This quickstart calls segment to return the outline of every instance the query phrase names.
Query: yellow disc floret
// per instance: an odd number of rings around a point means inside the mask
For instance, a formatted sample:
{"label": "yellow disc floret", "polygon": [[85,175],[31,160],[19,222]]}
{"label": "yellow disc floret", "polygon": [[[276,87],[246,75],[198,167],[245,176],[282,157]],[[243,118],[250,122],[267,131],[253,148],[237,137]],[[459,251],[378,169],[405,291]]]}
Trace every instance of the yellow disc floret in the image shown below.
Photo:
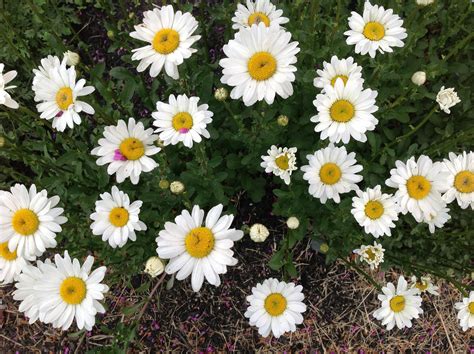
{"label": "yellow disc floret", "polygon": [[338,78],[342,79],[343,82],[345,86],[346,82],[347,84],[348,78],[346,75],[336,75],[336,76],[332,78],[331,83],[332,86],[335,86],[336,81]]}
{"label": "yellow disc floret", "polygon": [[125,208],[121,207],[115,207],[110,211],[109,218],[110,223],[116,227],[121,227],[126,226],[129,220],[129,213]]}
{"label": "yellow disc floret", "polygon": [[384,212],[384,208],[382,203],[378,201],[374,200],[370,200],[365,206],[364,211],[366,216],[373,220],[380,218],[383,214]]}
{"label": "yellow disc floret", "polygon": [[461,193],[473,193],[474,191],[474,173],[466,170],[467,171],[462,171],[456,174],[454,181],[454,187]]}
{"label": "yellow disc floret", "polygon": [[249,60],[247,65],[249,74],[253,79],[259,81],[263,81],[268,79],[272,77],[276,71],[277,67],[277,62],[273,55],[268,52],[261,51],[263,52],[256,52]]}
{"label": "yellow disc floret", "polygon": [[409,178],[406,185],[407,190],[410,197],[419,200],[424,198],[430,193],[431,187],[431,183],[426,178],[422,176],[417,175]]}
{"label": "yellow disc floret", "polygon": [[336,101],[331,105],[330,110],[330,116],[332,120],[337,122],[344,123],[350,121],[354,117],[355,111],[354,105],[347,100],[341,99]]}
{"label": "yellow disc floret", "polygon": [[286,310],[287,306],[287,301],[285,297],[281,294],[279,293],[271,293],[271,294],[267,296],[264,302],[264,307],[268,314],[272,316],[278,316],[282,314]]}
{"label": "yellow disc floret", "polygon": [[378,41],[384,38],[385,34],[385,28],[381,23],[377,22],[368,22],[365,26],[363,32],[364,36],[368,39],[372,41]]}
{"label": "yellow disc floret", "polygon": [[342,175],[341,170],[337,164],[333,163],[327,163],[323,165],[322,165],[320,170],[319,172],[319,176],[321,180],[324,184],[331,185],[335,184],[336,183],[340,180]]}
{"label": "yellow disc floret", "polygon": [[39,220],[37,214],[30,209],[24,208],[25,209],[20,209],[14,213],[12,220],[12,225],[14,230],[19,234],[24,236],[28,236],[34,234],[38,230],[39,224]]}
{"label": "yellow disc floret", "polygon": [[405,307],[405,300],[404,296],[400,295],[395,295],[390,301],[390,307],[393,312],[397,313],[403,311]]}
{"label": "yellow disc floret", "polygon": [[141,158],[144,154],[145,150],[143,142],[136,138],[128,138],[124,140],[120,144],[119,148],[120,152],[126,159],[131,160],[137,160]]}
{"label": "yellow disc floret", "polygon": [[192,128],[193,124],[193,119],[191,115],[187,112],[178,112],[180,113],[175,114],[172,119],[172,125],[175,130],[179,132],[186,132],[190,130]]}
{"label": "yellow disc floret", "polygon": [[56,96],[56,102],[59,108],[64,111],[68,109],[68,108],[73,102],[73,92],[71,88],[69,87],[62,87],[57,91]]}
{"label": "yellow disc floret", "polygon": [[17,253],[15,249],[13,252],[12,251],[11,253],[8,247],[8,242],[3,242],[5,243],[0,243],[0,258],[2,258],[8,261],[12,261],[17,259]]}
{"label": "yellow disc floret", "polygon": [[209,228],[205,227],[198,227],[193,229],[186,235],[185,240],[185,247],[187,251],[192,257],[199,258],[203,258],[207,256],[211,253],[214,248],[215,240],[214,236],[212,232]]}
{"label": "yellow disc floret", "polygon": [[255,24],[258,25],[258,24],[263,22],[267,28],[268,27],[270,26],[270,20],[266,14],[262,12],[253,12],[248,18],[248,25],[251,26]]}
{"label": "yellow disc floret", "polygon": [[178,48],[180,41],[180,36],[178,32],[172,29],[166,28],[167,29],[162,29],[156,33],[152,41],[152,45],[155,51],[161,54],[165,55],[169,54],[173,52]]}
{"label": "yellow disc floret", "polygon": [[72,276],[73,277],[68,277],[62,281],[59,291],[61,297],[63,301],[70,305],[77,305],[81,303],[85,299],[87,292],[87,287],[85,282],[81,278]]}
{"label": "yellow disc floret", "polygon": [[275,164],[282,170],[288,170],[289,168],[289,158],[287,154],[282,154],[275,159]]}

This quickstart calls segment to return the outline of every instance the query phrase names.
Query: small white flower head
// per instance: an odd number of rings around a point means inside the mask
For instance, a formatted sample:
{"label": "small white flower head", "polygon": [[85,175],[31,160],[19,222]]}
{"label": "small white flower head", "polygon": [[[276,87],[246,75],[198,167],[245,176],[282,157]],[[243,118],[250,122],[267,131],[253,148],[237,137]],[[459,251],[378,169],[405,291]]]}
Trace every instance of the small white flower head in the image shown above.
{"label": "small white flower head", "polygon": [[470,328],[474,328],[474,291],[469,292],[469,296],[462,299],[462,302],[456,302],[455,307],[458,311],[457,318],[459,319],[460,325],[465,332]]}
{"label": "small white flower head", "polygon": [[383,54],[385,52],[393,52],[392,47],[404,47],[403,41],[407,36],[406,29],[402,27],[403,21],[398,15],[394,14],[392,9],[386,10],[383,6],[373,5],[367,0],[364,5],[364,10],[362,16],[356,12],[352,12],[348,20],[350,29],[344,33],[348,37],[346,41],[348,45],[355,45],[355,52],[364,55],[369,54],[373,59],[378,51]]}
{"label": "small white flower head", "polygon": [[253,224],[250,228],[249,234],[251,239],[255,242],[260,243],[265,241],[269,235],[270,234],[268,229],[265,225],[257,223]]}
{"label": "small white flower head", "polygon": [[418,86],[424,85],[424,84],[426,81],[426,73],[423,71],[418,71],[414,73],[411,78],[412,83]]}
{"label": "small white flower head", "polygon": [[165,268],[165,266],[163,262],[159,257],[155,256],[153,256],[148,259],[145,265],[145,269],[144,272],[148,274],[153,278],[154,278],[163,273]]}
{"label": "small white flower head", "polygon": [[10,94],[6,91],[17,87],[12,85],[8,86],[6,85],[10,82],[17,76],[17,72],[13,70],[5,73],[3,73],[4,68],[4,64],[0,62],[0,105],[4,105],[9,108],[16,109],[19,107],[18,103],[10,97]]}
{"label": "small white flower head", "polygon": [[353,58],[351,57],[340,59],[336,56],[332,56],[330,63],[324,61],[323,64],[324,70],[317,70],[318,75],[313,82],[315,87],[323,89],[323,92],[325,86],[330,85],[334,87],[338,78],[343,79],[344,86],[350,78],[351,79],[359,82],[362,87],[364,80],[362,77],[362,67],[356,64]]}
{"label": "small white flower head", "polygon": [[300,223],[298,218],[294,216],[292,216],[287,219],[286,223],[289,229],[297,229],[299,227]]}
{"label": "small white flower head", "polygon": [[67,65],[70,66],[74,66],[78,65],[80,61],[80,57],[78,53],[67,50],[63,55]]}
{"label": "small white flower head", "polygon": [[14,281],[18,280],[18,277],[23,270],[30,264],[25,258],[18,256],[16,250],[12,252],[10,251],[8,246],[8,242],[0,243],[0,284],[2,285],[11,283]]}
{"label": "small white flower head", "polygon": [[101,199],[95,202],[96,207],[95,212],[89,216],[94,221],[90,226],[94,235],[102,235],[102,241],[109,243],[111,247],[115,248],[124,246],[128,240],[135,241],[136,237],[135,231],[144,231],[148,228],[139,218],[140,209],[142,205],[142,201],[138,200],[131,203],[128,195],[121,191],[113,185],[111,193],[106,192],[100,195]]}
{"label": "small white flower head", "polygon": [[435,211],[424,217],[423,222],[427,224],[428,224],[429,230],[431,234],[435,233],[436,228],[440,228],[444,227],[444,224],[452,218],[449,214],[449,207],[448,209],[444,203],[444,205],[440,207],[440,209]]}
{"label": "small white flower head", "polygon": [[375,241],[373,245],[363,245],[358,249],[353,250],[353,254],[354,253],[360,256],[360,260],[365,262],[370,265],[370,269],[374,269],[378,268],[380,264],[384,262],[384,253],[385,249],[381,245]]}
{"label": "small white flower head", "polygon": [[304,172],[303,179],[307,180],[309,184],[309,194],[316,198],[320,199],[321,203],[325,204],[328,199],[331,199],[338,203],[340,202],[340,194],[347,193],[358,188],[357,184],[364,178],[357,173],[362,171],[362,166],[357,164],[354,151],[348,154],[345,147],[335,147],[332,143],[327,147],[319,150],[311,155],[307,155],[308,165],[302,166],[301,170]]}
{"label": "small white flower head", "polygon": [[461,102],[461,100],[458,96],[454,89],[455,88],[449,88],[445,89],[444,86],[442,86],[436,97],[436,100],[439,105],[440,109],[444,111],[445,113],[450,114],[450,108]]}
{"label": "small white flower head", "polygon": [[411,328],[412,326],[412,319],[419,318],[419,315],[424,312],[421,308],[422,299],[417,288],[408,288],[408,284],[403,276],[400,276],[396,287],[390,282],[384,287],[382,289],[383,294],[378,294],[378,299],[382,303],[380,308],[374,312],[373,316],[378,320],[382,321],[382,325],[386,325],[387,330],[392,330],[396,325],[400,330],[406,327]]}
{"label": "small white flower head", "polygon": [[258,327],[258,333],[264,337],[268,337],[271,332],[274,337],[278,338],[287,332],[296,332],[296,325],[303,324],[303,318],[302,313],[306,311],[307,307],[303,302],[304,298],[303,289],[301,285],[296,286],[294,283],[287,283],[270,277],[252,288],[252,294],[246,298],[250,305],[244,315],[248,318],[250,325]]}
{"label": "small white flower head", "polygon": [[288,125],[289,121],[289,120],[288,116],[284,115],[280,115],[279,117],[278,115],[277,121],[278,125],[284,127]]}
{"label": "small white flower head", "polygon": [[422,277],[418,280],[416,276],[412,276],[411,279],[412,285],[411,283],[411,288],[417,288],[420,294],[426,292],[436,296],[439,296],[439,287],[433,284],[431,278],[429,277]]}
{"label": "small white flower head", "polygon": [[376,238],[386,235],[391,237],[391,228],[395,227],[394,221],[398,221],[398,208],[392,195],[388,194],[383,194],[381,190],[381,186],[377,185],[374,189],[369,188],[365,191],[356,190],[357,196],[352,198],[352,208],[351,212],[357,221],[364,229],[367,234],[371,234]]}
{"label": "small white flower head", "polygon": [[159,133],[159,137],[163,142],[165,146],[170,144],[175,145],[181,142],[190,149],[193,145],[193,142],[198,143],[202,142],[202,137],[209,139],[210,135],[206,127],[212,120],[213,112],[209,111],[207,104],[198,105],[199,101],[199,97],[188,97],[185,95],[177,95],[179,96],[169,95],[169,103],[162,102],[160,101],[156,103],[157,111],[152,113],[154,120],[153,125],[157,127],[156,132]]}
{"label": "small white flower head", "polygon": [[263,161],[260,165],[263,169],[264,167],[266,173],[272,173],[276,176],[279,176],[289,186],[291,175],[293,171],[297,170],[296,161],[296,155],[297,149],[296,147],[288,148],[285,147],[283,148],[272,145],[270,149],[267,152],[268,155],[262,155],[261,157]]}
{"label": "small white flower head", "polygon": [[170,185],[170,190],[173,194],[177,194],[177,195],[182,193],[185,191],[185,187],[183,183],[179,181],[172,181]]}
{"label": "small white flower head", "polygon": [[239,3],[236,10],[235,15],[232,19],[233,23],[232,28],[238,30],[262,23],[267,27],[272,26],[281,27],[279,26],[289,22],[288,18],[282,16],[283,12],[281,9],[277,9],[269,0],[246,0],[246,6]]}
{"label": "small white flower head", "polygon": [[442,197],[448,204],[456,200],[459,206],[463,209],[467,209],[470,205],[472,210],[474,207],[474,152],[468,152],[465,151],[461,154],[457,155],[451,152],[449,154],[449,159],[444,159],[444,163],[446,174],[447,174],[446,185],[443,191],[444,193]]}
{"label": "small white flower head", "polygon": [[156,168],[159,164],[149,157],[156,154],[161,150],[153,144],[159,137],[153,134],[153,128],[145,129],[143,123],[140,122],[136,123],[134,118],[130,118],[127,125],[124,120],[119,120],[116,126],[106,126],[104,129],[104,138],[98,139],[99,146],[93,149],[90,153],[99,157],[96,162],[98,166],[109,164],[106,172],[110,175],[116,174],[117,183],[122,183],[126,178],[130,178],[132,184],[138,184],[141,172],[149,172]]}
{"label": "small white flower head", "polygon": [[180,65],[194,53],[198,50],[191,48],[191,46],[202,37],[194,34],[199,24],[192,15],[188,12],[174,11],[172,5],[170,5],[144,12],[144,18],[142,23],[134,27],[135,31],[130,33],[130,36],[141,41],[147,42],[146,46],[132,50],[132,60],[140,60],[139,64],[137,68],[137,72],[144,72],[151,64],[150,71],[150,76],[155,77],[160,73],[163,67],[167,75],[176,80],[179,79],[178,65]]}
{"label": "small white flower head", "polygon": [[435,2],[435,0],[416,0],[417,5],[424,6],[426,6],[431,4]]}
{"label": "small white flower head", "polygon": [[216,89],[214,93],[214,96],[216,100],[221,102],[225,101],[228,97],[229,94],[227,89],[224,87],[220,87]]}

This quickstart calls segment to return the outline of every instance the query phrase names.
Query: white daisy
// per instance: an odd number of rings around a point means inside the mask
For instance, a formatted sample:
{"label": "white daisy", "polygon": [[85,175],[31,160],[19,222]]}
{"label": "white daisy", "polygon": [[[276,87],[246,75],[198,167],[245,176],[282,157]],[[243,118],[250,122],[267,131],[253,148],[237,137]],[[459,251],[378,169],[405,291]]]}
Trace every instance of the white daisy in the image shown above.
{"label": "white daisy", "polygon": [[131,203],[128,195],[121,191],[116,186],[112,186],[112,194],[106,192],[100,195],[101,199],[95,202],[96,207],[95,212],[90,215],[90,218],[95,221],[90,226],[94,235],[102,235],[102,241],[108,241],[113,248],[119,247],[123,247],[126,243],[128,239],[135,241],[136,237],[135,231],[144,231],[148,228],[139,218],[140,209],[142,205],[142,201],[138,200]]}
{"label": "white daisy", "polygon": [[296,55],[300,50],[296,41],[290,43],[291,37],[290,33],[276,27],[266,27],[264,23],[260,23],[259,25],[241,29],[223,48],[226,58],[221,59],[219,63],[223,70],[221,82],[234,87],[230,95],[233,100],[243,98],[244,105],[251,106],[257,101],[265,100],[268,104],[272,104],[276,94],[286,99],[293,94],[292,82],[295,81],[296,63]]}
{"label": "white daisy", "polygon": [[439,294],[438,289],[439,291],[439,287],[433,284],[430,277],[422,277],[418,280],[416,276],[412,276],[411,279],[412,285],[411,283],[411,288],[416,288],[421,293],[427,292],[433,295],[434,295],[438,296]]}
{"label": "white daisy", "polygon": [[422,155],[415,162],[415,157],[411,157],[405,164],[399,160],[396,161],[396,167],[390,171],[391,177],[385,181],[387,186],[398,189],[395,196],[401,211],[404,214],[411,213],[417,222],[431,219],[431,215],[434,215],[443,208],[445,204],[441,197],[440,191],[443,187],[445,180],[442,172],[443,164],[435,162],[434,164],[428,156]]}
{"label": "white daisy", "polygon": [[404,47],[403,41],[407,36],[406,29],[402,27],[403,21],[399,16],[394,14],[392,9],[385,10],[384,6],[372,5],[367,0],[364,5],[364,10],[362,16],[355,12],[351,12],[351,17],[347,20],[351,29],[343,33],[348,37],[346,41],[348,45],[355,45],[355,52],[364,55],[368,53],[373,59],[378,51],[383,54],[385,52],[393,52],[392,47]]}
{"label": "white daisy", "polygon": [[64,209],[55,207],[61,199],[57,196],[48,198],[46,189],[37,193],[36,187],[33,183],[28,190],[23,184],[17,184],[11,188],[9,192],[4,192],[0,194],[0,243],[8,242],[10,252],[16,251],[19,257],[30,259],[36,256],[40,256],[45,252],[46,248],[56,247],[57,243],[55,239],[57,233],[62,231],[61,225],[67,221],[66,217],[62,216]]}
{"label": "white daisy", "polygon": [[315,132],[321,132],[321,139],[327,139],[331,142],[337,143],[341,141],[346,145],[351,138],[361,142],[366,142],[367,138],[364,132],[374,130],[379,121],[371,114],[375,112],[379,109],[375,104],[375,99],[378,93],[370,89],[363,90],[359,79],[350,79],[344,84],[343,79],[337,78],[334,87],[330,84],[325,86],[325,92],[317,95],[313,102],[319,113],[310,120],[316,123]]}
{"label": "white daisy", "polygon": [[179,96],[169,95],[169,103],[159,101],[156,105],[158,111],[152,113],[154,120],[153,125],[157,127],[156,132],[159,133],[159,139],[162,140],[165,146],[170,144],[175,145],[179,142],[183,142],[186,147],[191,148],[194,142],[199,143],[202,141],[202,136],[209,139],[210,135],[206,127],[212,120],[213,112],[208,110],[209,106],[206,104],[198,105],[199,101],[199,97],[188,97],[185,95],[177,95]]}
{"label": "white daisy", "polygon": [[360,256],[360,260],[364,261],[370,265],[370,269],[374,269],[378,268],[380,264],[384,262],[384,252],[385,250],[382,245],[374,241],[374,245],[363,245],[358,249],[353,250],[353,254],[354,253]]}
{"label": "white daisy", "polygon": [[328,199],[332,199],[337,203],[341,202],[339,194],[345,193],[358,189],[357,183],[364,179],[357,173],[362,171],[362,166],[357,164],[354,151],[348,154],[345,147],[336,147],[330,143],[329,146],[319,150],[311,155],[307,155],[309,164],[300,168],[304,173],[303,178],[309,182],[309,193],[314,197],[320,199],[320,202],[324,204]]}
{"label": "white daisy", "polygon": [[198,23],[190,12],[183,13],[180,11],[174,12],[172,5],[169,5],[144,12],[144,16],[143,23],[134,27],[135,31],[129,34],[131,37],[148,43],[146,46],[132,50],[132,60],[141,60],[136,70],[143,73],[151,64],[150,71],[150,77],[156,77],[164,67],[166,74],[175,80],[179,78],[178,65],[182,64],[184,59],[188,59],[197,50],[190,47],[202,37],[198,35],[192,35],[198,27]]}
{"label": "white daisy", "polygon": [[175,223],[168,222],[164,224],[165,229],[161,231],[156,239],[158,256],[163,259],[170,259],[165,269],[168,274],[176,273],[176,279],[183,280],[192,274],[191,281],[193,290],[197,292],[201,289],[204,279],[214,286],[219,286],[221,282],[218,275],[227,273],[227,266],[237,265],[237,259],[232,257],[234,253],[231,249],[236,241],[243,237],[243,232],[230,227],[233,220],[233,215],[225,215],[221,217],[223,206],[219,204],[211,209],[208,213],[203,226],[204,212],[197,205],[193,207],[191,214],[185,209],[181,214],[175,218]]}
{"label": "white daisy", "polygon": [[290,183],[290,178],[293,171],[297,170],[296,161],[296,155],[297,149],[296,147],[288,148],[285,147],[283,148],[272,145],[270,149],[267,151],[268,155],[262,155],[261,157],[263,161],[260,166],[264,168],[266,173],[272,173],[277,176],[284,180],[284,181],[288,186]]}
{"label": "white daisy", "polygon": [[474,291],[469,292],[469,297],[462,298],[462,302],[456,302],[455,307],[458,311],[457,319],[458,318],[461,326],[464,332],[470,328],[474,328]]}
{"label": "white daisy", "polygon": [[296,332],[296,325],[303,323],[303,317],[301,313],[305,312],[307,308],[303,302],[304,298],[303,289],[301,285],[295,286],[294,283],[279,282],[277,279],[270,278],[252,288],[252,295],[247,296],[247,300],[250,304],[245,313],[245,317],[249,318],[250,325],[258,327],[258,332],[261,336],[266,337],[272,332],[277,339],[286,332]]}
{"label": "white daisy", "polygon": [[84,86],[86,82],[83,78],[76,82],[76,72],[74,67],[67,68],[65,59],[60,65],[57,57],[49,57],[42,60],[42,65],[38,69],[34,70],[35,75],[32,88],[35,93],[34,101],[42,103],[37,104],[37,111],[42,114],[39,117],[47,120],[53,119],[52,127],[61,132],[65,130],[66,126],[73,129],[74,124],[80,125],[81,121],[79,113],[84,112],[90,114],[94,114],[95,112],[92,106],[85,102],[78,100],[79,97],[91,94],[95,89],[91,86]]}
{"label": "white daisy", "polygon": [[369,188],[364,192],[357,190],[357,196],[352,198],[352,208],[351,212],[354,216],[360,226],[362,226],[367,234],[371,234],[376,238],[386,235],[391,237],[391,228],[395,227],[394,221],[398,221],[398,208],[392,195],[388,194],[383,194],[381,190],[381,186],[377,185],[374,189]]}
{"label": "white daisy", "polygon": [[12,252],[10,251],[8,246],[8,242],[0,243],[0,284],[8,284],[12,282],[17,280],[20,273],[26,268],[29,263],[22,257],[18,257],[16,250]]}
{"label": "white daisy", "polygon": [[449,153],[449,159],[444,159],[444,164],[447,177],[447,184],[443,190],[444,193],[442,197],[448,203],[450,203],[456,199],[459,206],[464,209],[470,206],[474,210],[474,152],[470,152],[468,153],[464,151],[461,155],[457,155],[453,153]]}
{"label": "white daisy", "polygon": [[246,6],[239,3],[236,10],[235,15],[232,19],[233,23],[232,28],[238,30],[262,23],[267,27],[272,26],[278,27],[290,21],[288,18],[282,16],[284,12],[280,9],[276,10],[276,6],[271,3],[270,0],[255,0],[257,1],[246,0]]}
{"label": "white daisy", "polygon": [[335,55],[331,57],[331,62],[329,63],[325,61],[323,63],[324,70],[317,70],[318,75],[314,80],[314,86],[318,88],[324,89],[325,86],[330,85],[335,86],[336,81],[338,78],[342,79],[345,85],[349,79],[357,80],[361,86],[364,82],[364,79],[362,77],[362,67],[358,65],[353,61],[355,60],[351,57],[340,59]]}
{"label": "white daisy", "polygon": [[159,165],[149,157],[158,153],[161,149],[153,144],[159,137],[153,134],[153,128],[145,129],[143,123],[140,122],[136,123],[134,118],[129,118],[127,126],[124,120],[119,120],[116,126],[106,126],[104,129],[104,138],[98,139],[99,146],[90,151],[93,155],[100,156],[95,163],[100,166],[109,164],[107,171],[109,175],[116,174],[117,183],[122,183],[126,178],[130,178],[132,184],[137,184],[141,173],[151,171]]}
{"label": "white daisy", "polygon": [[435,229],[438,228],[442,228],[446,222],[450,220],[452,218],[449,214],[449,207],[448,209],[444,203],[443,205],[440,209],[433,212],[423,218],[423,222],[427,224],[428,224],[429,230],[431,233],[435,233]]}
{"label": "white daisy", "polygon": [[13,70],[5,73],[3,73],[4,65],[3,63],[0,63],[0,105],[4,105],[9,108],[16,109],[19,107],[18,103],[14,100],[11,97],[7,90],[15,88],[17,86],[5,86],[17,76],[17,72]]}
{"label": "white daisy", "polygon": [[397,289],[390,281],[386,286],[382,288],[383,294],[379,294],[378,298],[382,303],[381,308],[375,311],[373,315],[376,319],[382,321],[382,325],[386,325],[387,330],[393,329],[395,325],[400,329],[407,327],[412,328],[412,318],[418,318],[423,311],[421,308],[422,298],[418,294],[419,290],[416,288],[409,289],[406,281],[404,277],[400,276],[398,280]]}

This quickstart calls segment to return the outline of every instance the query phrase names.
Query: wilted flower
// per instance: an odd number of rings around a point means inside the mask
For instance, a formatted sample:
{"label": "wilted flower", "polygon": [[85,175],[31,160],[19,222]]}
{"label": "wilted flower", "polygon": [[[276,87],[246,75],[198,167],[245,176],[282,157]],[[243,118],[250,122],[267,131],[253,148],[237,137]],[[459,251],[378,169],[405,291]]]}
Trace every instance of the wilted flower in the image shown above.
{"label": "wilted flower", "polygon": [[224,87],[220,87],[215,90],[214,96],[217,101],[225,101],[228,97],[228,90]]}
{"label": "wilted flower", "polygon": [[417,71],[412,75],[411,80],[415,85],[419,86],[423,85],[426,81],[426,73],[422,71]]}
{"label": "wilted flower", "polygon": [[300,224],[299,219],[293,216],[288,218],[286,223],[287,223],[288,228],[293,229],[297,229],[299,226]]}
{"label": "wilted flower", "polygon": [[165,268],[163,262],[159,257],[155,256],[153,256],[148,259],[145,265],[145,273],[149,274],[153,278],[163,273]]}
{"label": "wilted flower", "polygon": [[437,95],[436,100],[440,107],[440,109],[444,111],[445,113],[450,114],[450,108],[461,102],[461,101],[458,96],[454,89],[455,88],[449,88],[445,89],[443,85]]}
{"label": "wilted flower", "polygon": [[269,231],[266,226],[262,225],[263,224],[256,223],[251,226],[250,231],[250,238],[255,242],[264,242],[269,235]]}
{"label": "wilted flower", "polygon": [[178,181],[173,181],[170,185],[170,191],[175,194],[180,194],[184,192],[185,188],[184,184],[182,182]]}

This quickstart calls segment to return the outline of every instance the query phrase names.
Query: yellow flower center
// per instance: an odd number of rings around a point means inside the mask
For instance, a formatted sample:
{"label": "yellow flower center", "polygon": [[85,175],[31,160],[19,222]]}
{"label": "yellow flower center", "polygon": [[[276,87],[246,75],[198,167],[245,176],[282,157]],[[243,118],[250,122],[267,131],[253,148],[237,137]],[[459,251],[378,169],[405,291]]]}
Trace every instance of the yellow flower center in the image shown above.
{"label": "yellow flower center", "polygon": [[86,296],[87,291],[87,287],[85,282],[80,278],[72,276],[73,277],[68,277],[62,281],[59,291],[60,295],[64,302],[70,305],[76,305],[82,303]]}
{"label": "yellow flower center", "polygon": [[380,218],[383,214],[384,212],[384,208],[382,203],[378,201],[374,200],[370,200],[365,206],[364,213],[365,211],[366,216],[373,220]]}
{"label": "yellow flower center", "polygon": [[365,250],[365,252],[367,256],[367,257],[370,261],[374,261],[376,259],[376,255],[372,249],[370,248],[369,248]]}
{"label": "yellow flower center", "polygon": [[404,296],[400,295],[396,295],[398,296],[394,296],[390,301],[390,307],[392,311],[397,313],[403,311],[405,307],[405,300]]}
{"label": "yellow flower center", "polygon": [[277,68],[277,64],[276,60],[273,55],[267,52],[261,51],[263,52],[257,52],[249,59],[248,64],[248,71],[250,76],[255,80],[259,81],[263,81],[268,79],[273,76]]}
{"label": "yellow flower center", "polygon": [[368,39],[372,41],[378,41],[385,37],[385,29],[383,25],[381,23],[377,22],[368,22],[365,26],[363,32],[364,36]]}
{"label": "yellow flower center", "polygon": [[6,243],[0,243],[0,258],[2,258],[8,261],[12,261],[16,259],[17,259],[17,254],[16,250],[12,252],[10,252],[8,246],[8,242],[4,242]]}
{"label": "yellow flower center", "polygon": [[109,215],[109,219],[110,223],[116,227],[121,227],[126,226],[129,220],[129,213],[125,208],[121,207],[116,207],[111,210],[111,211]]}
{"label": "yellow flower center", "polygon": [[431,184],[425,177],[417,175],[418,176],[413,176],[409,178],[406,185],[408,193],[410,197],[415,199],[418,200],[425,198],[429,193],[431,189]]}
{"label": "yellow flower center", "polygon": [[128,138],[124,140],[120,144],[119,148],[120,152],[126,159],[131,160],[137,160],[139,159],[144,155],[145,151],[144,144],[139,139],[133,138]]}
{"label": "yellow flower center", "polygon": [[24,236],[28,236],[34,234],[38,230],[39,224],[39,220],[37,214],[31,210],[26,208],[24,209],[20,209],[13,214],[12,223],[13,229],[19,234]]}
{"label": "yellow flower center", "polygon": [[152,45],[155,51],[161,54],[166,55],[171,53],[175,51],[179,45],[180,41],[180,36],[178,32],[172,29],[167,28],[161,30],[156,33],[154,38],[152,42]]}
{"label": "yellow flower center", "polygon": [[193,125],[193,119],[191,115],[187,112],[180,112],[176,114],[175,114],[172,119],[172,125],[175,130],[179,132],[185,133],[191,129]]}
{"label": "yellow flower center", "polygon": [[465,170],[460,172],[455,176],[454,185],[457,190],[461,193],[470,193],[474,192],[474,173],[470,171]]}
{"label": "yellow flower center", "polygon": [[264,307],[268,314],[272,316],[278,316],[282,314],[286,310],[287,306],[287,301],[285,297],[279,293],[271,293],[271,294],[267,296],[264,302]]}
{"label": "yellow flower center", "polygon": [[346,82],[347,84],[348,78],[346,75],[336,75],[331,81],[331,85],[334,86],[335,86],[335,84],[338,78],[342,79],[342,80],[345,86]]}
{"label": "yellow flower center", "polygon": [[214,248],[215,240],[214,236],[212,232],[209,228],[205,227],[198,227],[191,230],[187,235],[185,239],[185,247],[187,251],[192,257],[197,258],[203,258],[207,256],[211,253]]}
{"label": "yellow flower center", "polygon": [[266,27],[269,27],[270,25],[270,20],[266,14],[261,12],[255,12],[249,16],[248,21],[249,26],[251,26],[255,24],[257,25],[262,22],[264,23]]}
{"label": "yellow flower center", "polygon": [[342,122],[344,123],[350,121],[354,116],[355,110],[354,105],[350,102],[346,100],[342,99],[335,101],[332,105],[330,109],[330,115],[332,120],[338,122]]}
{"label": "yellow flower center", "polygon": [[285,170],[289,169],[289,158],[287,154],[282,154],[284,155],[281,155],[275,159],[275,163],[281,170]]}
{"label": "yellow flower center", "polygon": [[341,174],[341,169],[336,164],[332,163],[325,163],[321,168],[319,172],[319,174],[321,181],[325,184],[332,185],[338,182],[341,178],[342,172]]}
{"label": "yellow flower center", "polygon": [[417,281],[415,285],[416,288],[420,290],[420,292],[421,292],[425,291],[428,287],[428,283],[426,282],[421,281]]}
{"label": "yellow flower center", "polygon": [[474,302],[470,302],[468,306],[468,309],[471,315],[474,315]]}
{"label": "yellow flower center", "polygon": [[58,106],[62,111],[67,110],[69,106],[73,103],[73,92],[71,88],[69,87],[61,87],[56,94],[56,102]]}

